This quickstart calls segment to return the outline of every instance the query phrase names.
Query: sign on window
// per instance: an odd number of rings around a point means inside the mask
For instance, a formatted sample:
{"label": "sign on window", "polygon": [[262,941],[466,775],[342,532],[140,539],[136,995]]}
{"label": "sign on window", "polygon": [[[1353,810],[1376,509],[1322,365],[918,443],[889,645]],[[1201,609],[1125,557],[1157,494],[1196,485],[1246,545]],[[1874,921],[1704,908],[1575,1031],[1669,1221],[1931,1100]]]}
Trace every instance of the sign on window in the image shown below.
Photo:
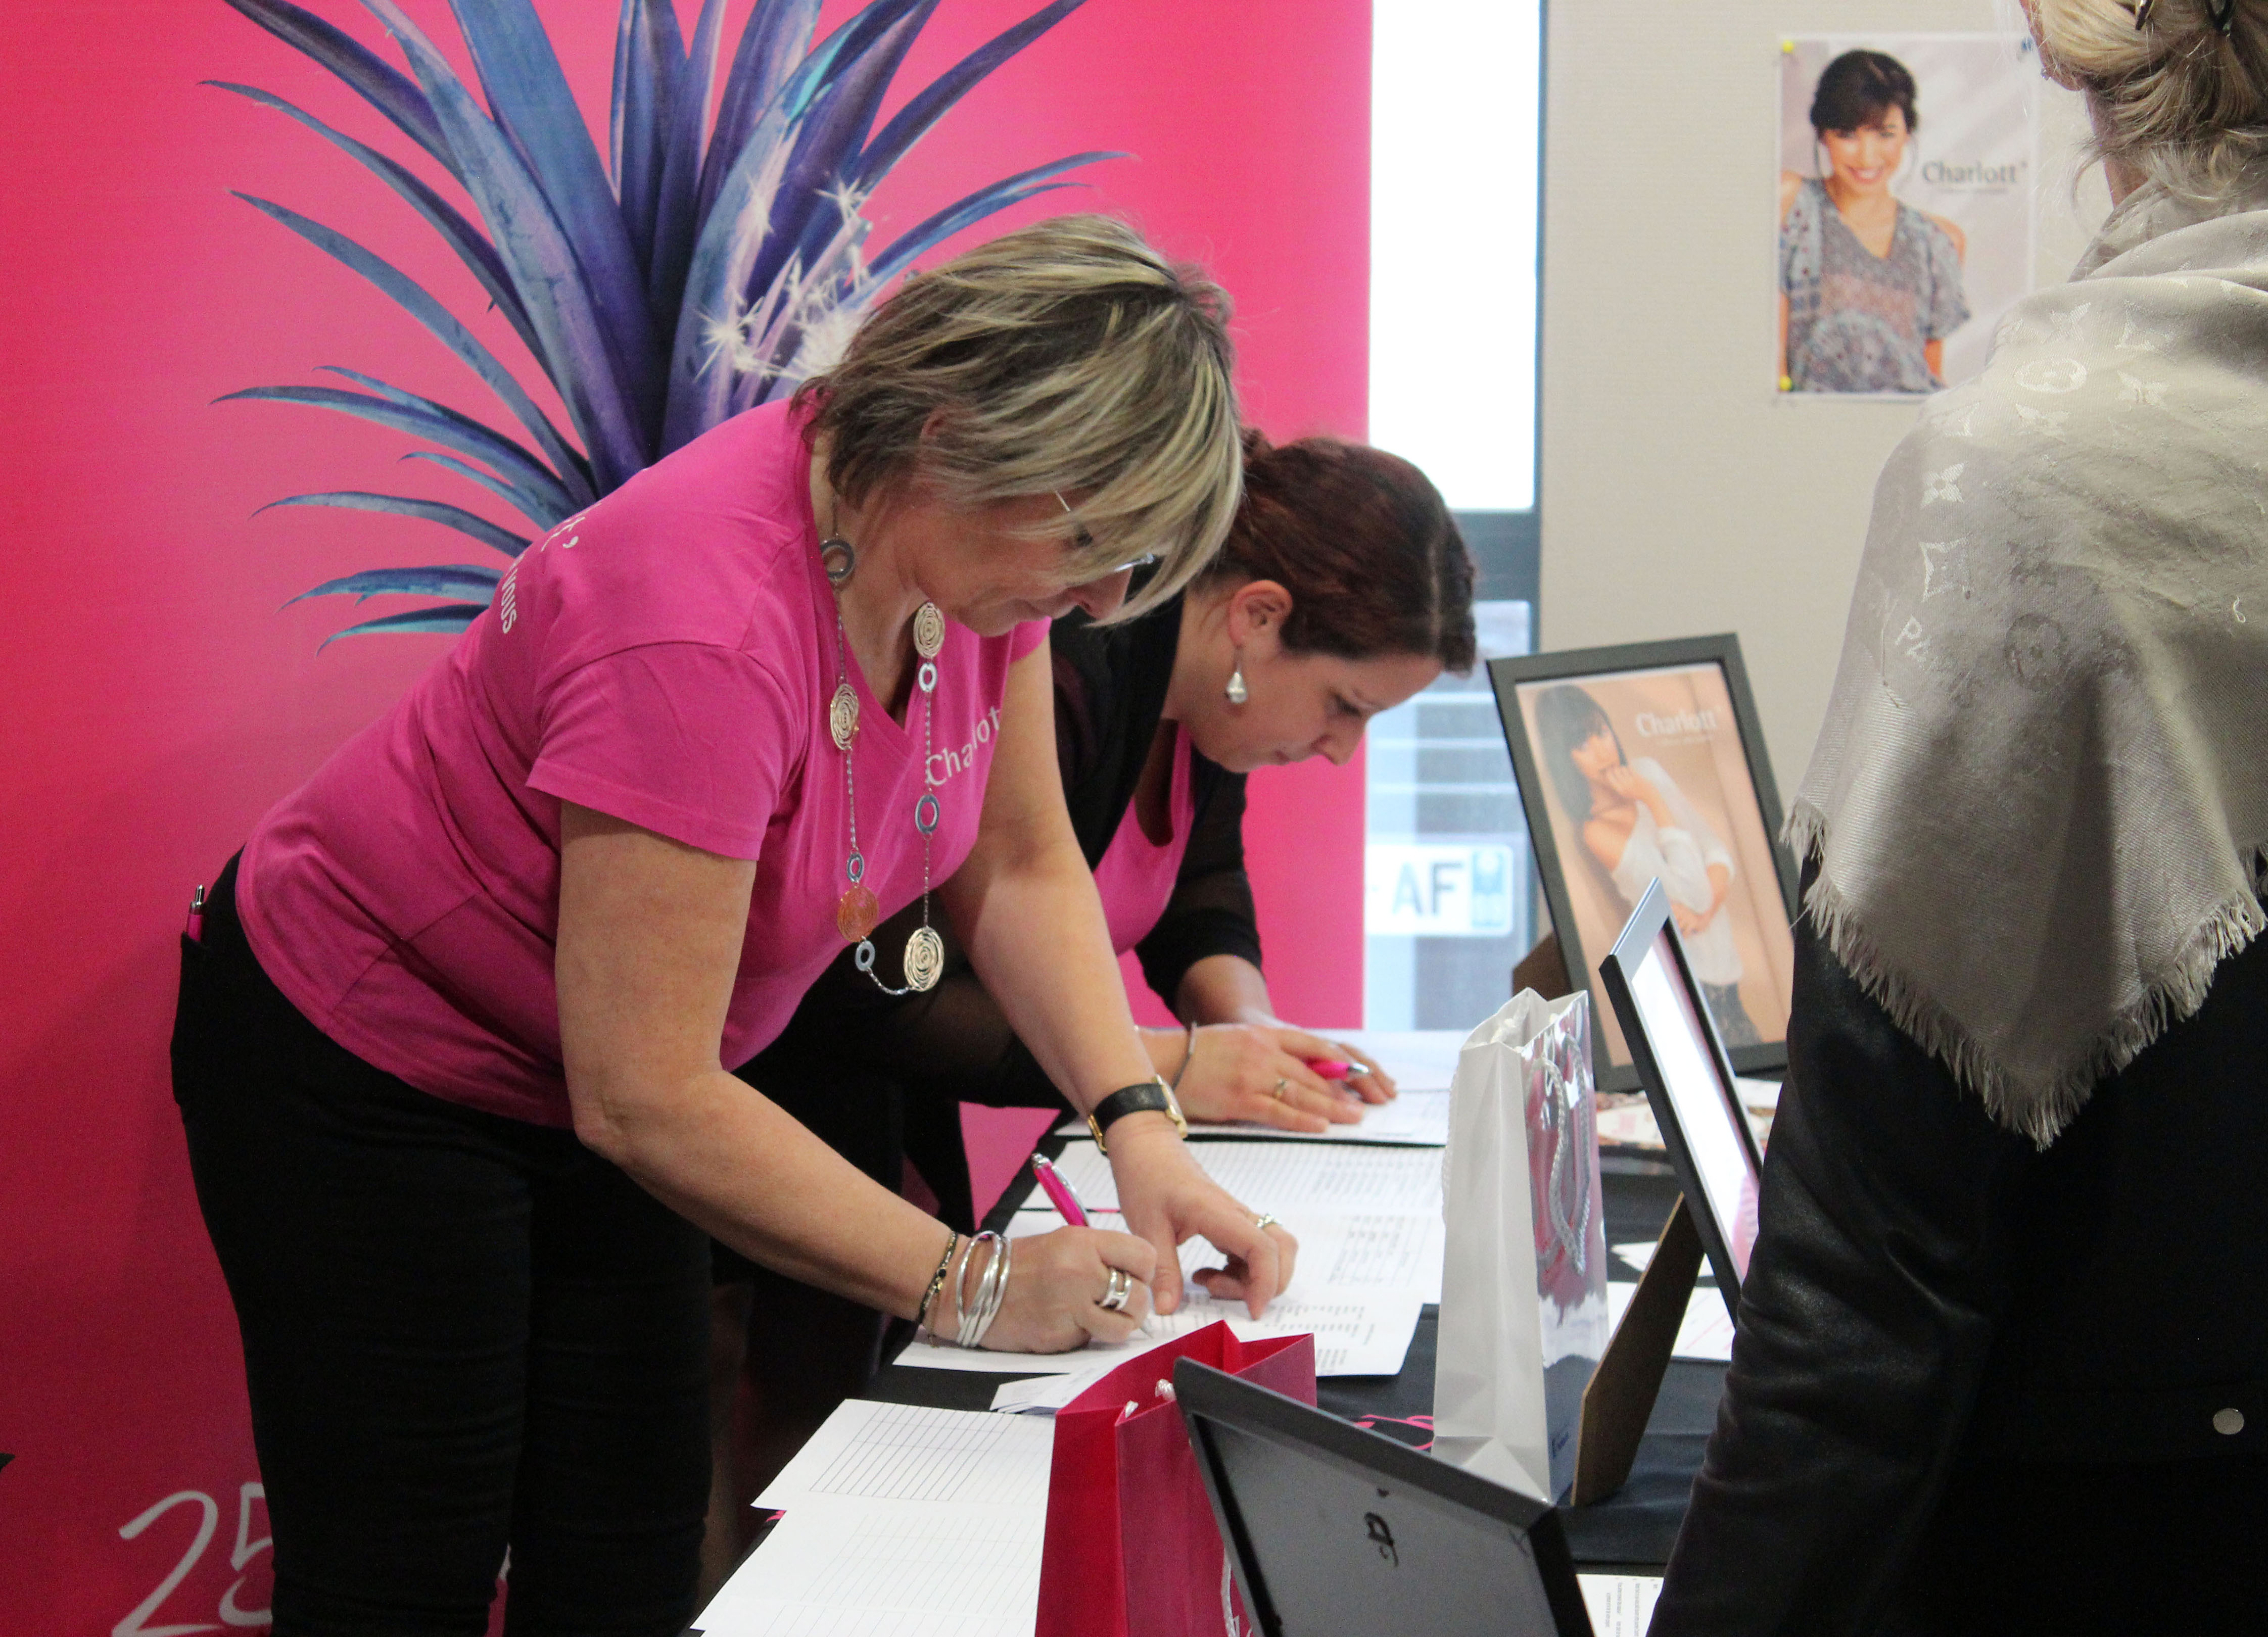
{"label": "sign on window", "polygon": [[1368,936],[1503,937],[1511,931],[1516,877],[1513,848],[1493,843],[1409,843],[1374,841],[1366,847],[1365,931]]}

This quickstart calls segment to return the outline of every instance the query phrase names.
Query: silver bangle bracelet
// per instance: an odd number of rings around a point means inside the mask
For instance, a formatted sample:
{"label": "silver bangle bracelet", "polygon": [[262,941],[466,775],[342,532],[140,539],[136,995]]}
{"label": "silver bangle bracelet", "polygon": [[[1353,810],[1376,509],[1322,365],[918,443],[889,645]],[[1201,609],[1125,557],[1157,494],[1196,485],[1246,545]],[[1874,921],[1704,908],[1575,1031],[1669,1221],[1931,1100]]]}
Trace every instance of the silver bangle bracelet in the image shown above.
{"label": "silver bangle bracelet", "polygon": [[[999,1247],[1003,1242],[998,1234],[985,1230],[972,1237],[968,1242],[968,1249],[955,1276],[955,1305],[959,1321],[955,1343],[965,1348],[974,1346],[972,1338],[976,1332],[976,1305],[981,1305],[983,1287],[980,1281],[978,1304],[973,1304],[968,1296],[968,1280],[979,1245],[989,1241],[994,1248],[991,1262],[997,1264]],[[988,1265],[986,1277],[991,1274],[991,1266]]]}
{"label": "silver bangle bracelet", "polygon": [[968,1344],[972,1348],[982,1347],[996,1317],[1004,1303],[1012,1265],[1012,1242],[1003,1238],[998,1243],[991,1266],[988,1269],[980,1300],[981,1309],[974,1336]]}
{"label": "silver bangle bracelet", "polygon": [[1187,1037],[1184,1059],[1169,1084],[1168,1090],[1176,1093],[1193,1060],[1199,1024],[1193,1019],[1187,1024]]}

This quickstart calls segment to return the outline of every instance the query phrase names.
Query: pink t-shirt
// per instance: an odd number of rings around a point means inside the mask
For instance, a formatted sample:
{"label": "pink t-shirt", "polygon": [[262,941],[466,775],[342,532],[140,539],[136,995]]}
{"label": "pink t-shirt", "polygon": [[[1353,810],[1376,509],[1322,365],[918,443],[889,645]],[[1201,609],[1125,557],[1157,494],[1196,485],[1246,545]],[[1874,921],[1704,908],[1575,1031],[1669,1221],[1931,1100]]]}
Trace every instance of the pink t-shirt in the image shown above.
{"label": "pink t-shirt", "polygon": [[[835,603],[819,562],[801,428],[784,403],[746,412],[657,465],[527,548],[460,642],[383,718],[353,739],[254,828],[239,871],[239,911],[254,953],[279,988],[334,1041],[432,1095],[529,1122],[569,1124],[554,972],[563,800],[574,802],[715,854],[758,862],[749,920],[719,1051],[727,1067],[743,1062],[776,1037],[812,982],[844,946],[834,920],[849,844],[843,760],[824,726],[837,668]],[[868,885],[886,917],[920,896],[924,863],[912,808],[925,788],[939,798],[932,877],[947,877],[973,847],[1010,663],[1040,646],[1045,624],[988,640],[948,624],[926,761],[918,691],[902,728],[878,704],[850,660],[863,708],[854,748],[858,828]]]}
{"label": "pink t-shirt", "polygon": [[1116,952],[1123,954],[1134,948],[1155,927],[1171,899],[1195,817],[1190,784],[1190,745],[1186,734],[1175,728],[1167,811],[1169,836],[1163,843],[1152,841],[1144,832],[1131,801],[1094,873]]}

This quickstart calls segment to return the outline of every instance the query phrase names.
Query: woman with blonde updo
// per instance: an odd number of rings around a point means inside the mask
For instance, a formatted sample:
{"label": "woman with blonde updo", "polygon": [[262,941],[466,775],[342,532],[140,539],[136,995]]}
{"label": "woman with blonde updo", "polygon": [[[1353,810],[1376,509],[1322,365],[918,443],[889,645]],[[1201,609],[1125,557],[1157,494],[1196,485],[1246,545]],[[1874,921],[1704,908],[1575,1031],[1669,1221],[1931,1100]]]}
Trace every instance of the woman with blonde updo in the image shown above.
{"label": "woman with blonde updo", "polygon": [[2044,69],[2088,99],[2116,208],[2071,281],[2014,308],[1981,376],[1933,400],[1882,473],[1838,679],[1790,825],[1805,864],[1788,1055],[1723,1405],[1652,1626],[1653,1633],[2263,1633],[2268,1622],[2268,0],[2026,0]]}

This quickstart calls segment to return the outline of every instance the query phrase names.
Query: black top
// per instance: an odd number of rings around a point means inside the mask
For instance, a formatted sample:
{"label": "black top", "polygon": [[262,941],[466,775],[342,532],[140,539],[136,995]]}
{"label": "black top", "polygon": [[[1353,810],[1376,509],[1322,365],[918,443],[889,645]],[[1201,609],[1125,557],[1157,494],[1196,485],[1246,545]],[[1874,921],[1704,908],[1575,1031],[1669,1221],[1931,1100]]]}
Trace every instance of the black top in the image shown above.
{"label": "black top", "polygon": [[[2095,1088],[2088,1105],[2047,1150],[2001,1127],[1870,998],[1804,921],[1798,925],[1789,1075],[1772,1134],[1725,1401],[1652,1630],[1665,1636],[1895,1632],[2268,1630],[2268,1582],[2257,1550],[2268,1523],[2268,938],[2222,964],[2201,1009]],[[2247,1605],[2232,1622],[2216,1617],[2233,1597]]]}
{"label": "black top", "polygon": [[[893,999],[856,969],[848,946],[808,993],[780,1039],[738,1072],[888,1186],[896,1187],[899,1143],[937,1192],[945,1219],[965,1229],[970,1212],[965,1163],[960,1149],[958,1105],[965,1101],[998,1106],[1057,1106],[1063,1101],[976,977],[940,914],[932,915],[947,949],[944,975],[929,993]],[[1071,824],[1090,868],[1101,859],[1129,807],[1160,725],[1178,638],[1182,602],[1179,599],[1126,626],[1098,626],[1078,612],[1056,620],[1050,636],[1058,757]],[[1231,953],[1259,965],[1261,952],[1241,841],[1245,782],[1191,749],[1192,829],[1171,898],[1157,925],[1136,946],[1146,980],[1170,1004],[1186,971],[1208,956]],[[905,941],[922,919],[918,901],[876,929],[877,970],[897,981]]]}
{"label": "black top", "polygon": [[[1051,633],[1057,751],[1070,816],[1090,870],[1098,865],[1129,808],[1161,719],[1181,625],[1183,600],[1179,598],[1148,617],[1123,626],[1100,627],[1078,612],[1055,621]],[[1261,954],[1242,846],[1245,781],[1190,749],[1191,832],[1169,903],[1154,929],[1136,945],[1146,981],[1170,1006],[1183,974],[1197,961],[1213,954],[1234,954],[1259,965]]]}

